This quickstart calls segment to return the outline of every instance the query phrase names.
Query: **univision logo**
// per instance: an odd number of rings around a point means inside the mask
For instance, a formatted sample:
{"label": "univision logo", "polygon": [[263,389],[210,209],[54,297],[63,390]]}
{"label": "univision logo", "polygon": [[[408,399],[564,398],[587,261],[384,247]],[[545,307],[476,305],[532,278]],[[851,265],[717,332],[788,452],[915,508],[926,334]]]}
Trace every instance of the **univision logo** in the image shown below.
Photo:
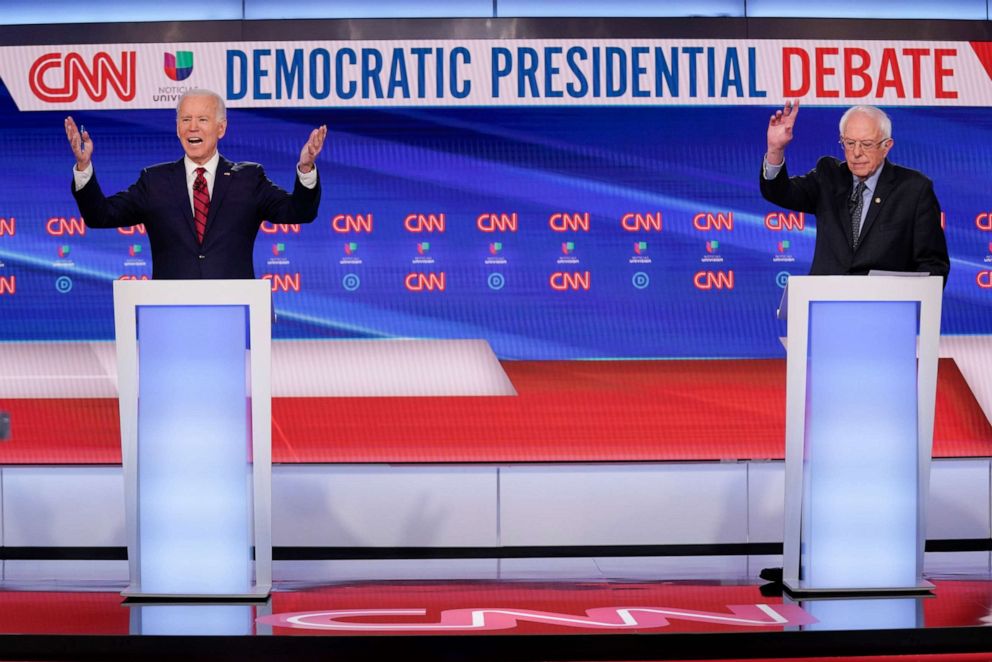
{"label": "univision logo", "polygon": [[190,51],[177,51],[175,54],[167,52],[164,55],[164,70],[166,74],[171,80],[179,82],[187,79],[192,74],[193,68],[193,53]]}

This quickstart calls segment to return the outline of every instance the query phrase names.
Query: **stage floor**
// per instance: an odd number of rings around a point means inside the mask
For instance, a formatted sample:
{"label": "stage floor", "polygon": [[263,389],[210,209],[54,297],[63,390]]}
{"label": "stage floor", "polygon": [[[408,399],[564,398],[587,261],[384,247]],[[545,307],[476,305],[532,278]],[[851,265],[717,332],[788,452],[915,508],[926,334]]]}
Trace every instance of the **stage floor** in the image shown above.
{"label": "stage floor", "polygon": [[[126,659],[517,660],[626,660],[839,658],[882,660],[880,656],[913,655],[900,660],[992,660],[992,575],[987,568],[944,561],[941,572],[928,575],[936,589],[927,597],[829,599],[794,601],[762,586],[756,572],[775,557],[612,557],[604,558],[481,559],[283,562],[276,575],[284,577],[265,604],[126,604],[119,594],[123,584],[94,581],[0,582],[0,659]],[[88,576],[87,562],[78,562],[78,577]]]}

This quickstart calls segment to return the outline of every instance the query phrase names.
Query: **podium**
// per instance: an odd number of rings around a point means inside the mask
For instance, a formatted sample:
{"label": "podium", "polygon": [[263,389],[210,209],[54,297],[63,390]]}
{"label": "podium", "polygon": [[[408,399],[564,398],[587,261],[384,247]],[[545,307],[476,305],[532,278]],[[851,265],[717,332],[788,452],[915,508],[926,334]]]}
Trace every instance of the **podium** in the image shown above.
{"label": "podium", "polygon": [[193,281],[114,281],[115,322],[126,526],[130,584],[121,595],[136,599],[265,599],[271,590],[271,434],[270,366],[271,347],[271,290],[266,280],[201,280]]}
{"label": "podium", "polygon": [[932,444],[942,289],[941,277],[908,275],[904,276],[791,276],[779,315],[788,319],[784,552],[783,579],[786,589],[796,595],[925,593],[933,586],[922,579],[930,459]]}

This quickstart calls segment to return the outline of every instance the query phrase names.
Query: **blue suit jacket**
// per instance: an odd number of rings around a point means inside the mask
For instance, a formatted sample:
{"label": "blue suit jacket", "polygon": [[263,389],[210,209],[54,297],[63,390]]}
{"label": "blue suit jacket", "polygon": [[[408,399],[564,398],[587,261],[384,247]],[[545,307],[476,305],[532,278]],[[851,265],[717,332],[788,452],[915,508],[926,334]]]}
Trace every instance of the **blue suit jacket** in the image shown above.
{"label": "blue suit jacket", "polygon": [[814,214],[816,218],[816,236],[811,275],[867,274],[871,269],[927,272],[947,278],[950,266],[945,236],[940,224],[940,207],[930,179],[916,171],[884,161],[861,232],[857,249],[852,247],[852,220],[847,206],[853,189],[853,177],[846,163],[832,157],[821,157],[815,169],[804,175],[789,177],[785,166],[772,181],[759,174],[760,190],[765,199],[783,208]]}
{"label": "blue suit jacket", "polygon": [[95,175],[82,189],[73,193],[86,225],[95,228],[113,228],[144,224],[151,247],[154,279],[254,279],[253,260],[254,242],[262,221],[291,224],[308,223],[316,219],[320,198],[320,183],[313,189],[306,189],[297,178],[292,195],[270,181],[259,164],[247,162],[233,163],[221,157],[215,177],[203,245],[197,241],[183,160],[151,166],[143,170],[137,182],[124,191],[108,197],[104,196]]}

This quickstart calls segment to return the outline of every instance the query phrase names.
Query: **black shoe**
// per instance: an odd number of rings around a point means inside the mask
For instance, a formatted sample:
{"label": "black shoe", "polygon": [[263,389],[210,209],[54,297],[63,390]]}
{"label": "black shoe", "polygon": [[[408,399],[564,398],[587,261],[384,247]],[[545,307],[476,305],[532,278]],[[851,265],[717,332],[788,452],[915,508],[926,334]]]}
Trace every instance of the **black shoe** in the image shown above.
{"label": "black shoe", "polygon": [[759,577],[765,581],[780,584],[783,582],[783,568],[765,568],[760,571]]}

